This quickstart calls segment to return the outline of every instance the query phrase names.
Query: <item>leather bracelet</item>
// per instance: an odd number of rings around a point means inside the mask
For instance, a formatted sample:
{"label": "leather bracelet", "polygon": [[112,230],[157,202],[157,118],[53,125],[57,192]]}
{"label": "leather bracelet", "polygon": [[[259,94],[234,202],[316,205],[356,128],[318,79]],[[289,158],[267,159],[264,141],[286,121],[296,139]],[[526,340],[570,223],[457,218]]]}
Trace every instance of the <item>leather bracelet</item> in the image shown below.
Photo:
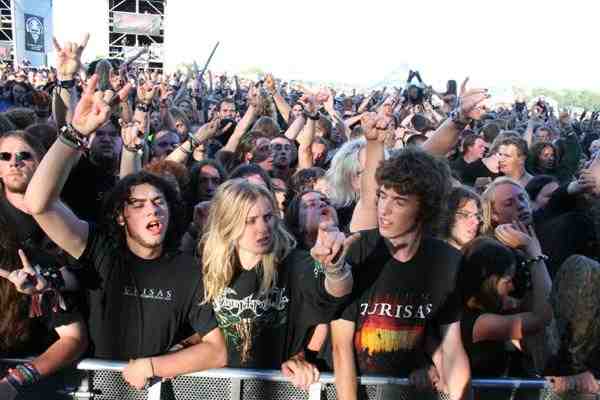
{"label": "leather bracelet", "polygon": [[146,113],[149,111],[149,107],[148,105],[144,103],[138,102],[136,105],[135,109],[140,111]]}
{"label": "leather bracelet", "polygon": [[78,150],[83,150],[87,145],[87,138],[82,135],[69,123],[61,128],[59,138],[61,142],[68,146]]}
{"label": "leather bracelet", "polygon": [[70,79],[70,80],[57,81],[57,86],[61,88],[68,89],[75,87],[75,81],[74,79]]}
{"label": "leather bracelet", "polygon": [[138,154],[137,153],[143,148],[143,144],[139,143],[141,144],[137,145],[131,146],[123,144],[123,149],[124,149],[129,152]]}

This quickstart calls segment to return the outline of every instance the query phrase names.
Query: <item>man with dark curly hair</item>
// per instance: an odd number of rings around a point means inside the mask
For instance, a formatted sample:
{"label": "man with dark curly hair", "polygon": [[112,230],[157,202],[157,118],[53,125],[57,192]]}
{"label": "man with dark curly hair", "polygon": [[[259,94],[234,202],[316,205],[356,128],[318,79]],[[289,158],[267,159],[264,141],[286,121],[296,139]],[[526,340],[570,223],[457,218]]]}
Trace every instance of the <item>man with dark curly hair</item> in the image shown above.
{"label": "man with dark curly hair", "polygon": [[[343,312],[340,319],[332,323],[333,354],[337,386],[338,394],[350,393],[357,374],[381,374],[395,376],[411,376],[416,384],[419,376],[429,376],[436,390],[450,393],[452,398],[459,398],[464,392],[470,377],[468,360],[461,341],[459,321],[461,309],[456,289],[456,278],[462,254],[446,243],[430,236],[443,211],[451,186],[450,171],[446,162],[417,149],[404,149],[382,162],[375,173],[378,187],[377,204],[378,228],[361,232],[361,239],[349,250],[348,259],[352,266],[355,282],[352,302]],[[405,388],[386,387],[386,398],[397,398]],[[432,349],[426,350],[426,336],[437,338]],[[354,367],[354,353],[357,360],[358,372]]]}

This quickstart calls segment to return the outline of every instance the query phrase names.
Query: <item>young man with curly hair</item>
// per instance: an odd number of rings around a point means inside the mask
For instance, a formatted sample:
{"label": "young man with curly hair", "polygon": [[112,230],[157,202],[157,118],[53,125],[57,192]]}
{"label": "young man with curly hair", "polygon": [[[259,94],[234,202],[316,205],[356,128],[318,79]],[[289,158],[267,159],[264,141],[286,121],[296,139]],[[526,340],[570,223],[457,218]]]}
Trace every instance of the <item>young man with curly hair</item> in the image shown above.
{"label": "young man with curly hair", "polygon": [[[372,373],[404,377],[418,370],[428,373],[437,391],[448,391],[453,399],[463,397],[470,376],[468,360],[461,341],[459,320],[461,310],[456,288],[456,278],[462,255],[445,242],[431,237],[434,222],[439,220],[450,189],[450,173],[447,163],[418,149],[405,149],[381,163],[376,172],[377,191],[377,229],[362,231],[360,240],[349,250],[348,261],[352,266],[355,279],[352,302],[332,325],[333,354],[337,389],[339,398],[349,399],[356,398],[356,375]],[[384,398],[397,398],[399,394],[394,387],[386,386]],[[425,337],[434,339],[433,351],[425,351]],[[427,353],[433,353],[433,364]]]}

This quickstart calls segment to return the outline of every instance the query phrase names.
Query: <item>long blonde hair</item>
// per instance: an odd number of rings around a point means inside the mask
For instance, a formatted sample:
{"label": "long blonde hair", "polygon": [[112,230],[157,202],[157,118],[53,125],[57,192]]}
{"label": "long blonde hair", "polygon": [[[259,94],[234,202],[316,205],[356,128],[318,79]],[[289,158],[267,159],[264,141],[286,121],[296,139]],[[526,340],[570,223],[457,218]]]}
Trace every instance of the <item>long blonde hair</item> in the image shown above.
{"label": "long blonde hair", "polygon": [[292,235],[286,230],[276,211],[278,208],[274,196],[264,187],[250,183],[243,179],[233,179],[222,184],[216,192],[211,205],[207,222],[207,228],[198,246],[198,251],[202,256],[202,261],[204,288],[204,296],[203,303],[208,303],[215,300],[231,283],[236,272],[241,268],[236,249],[236,244],[244,232],[247,216],[250,210],[257,202],[261,198],[267,199],[271,205],[275,222],[272,234],[273,240],[272,248],[269,253],[262,256],[262,280],[260,290],[261,294],[271,288],[277,277],[277,266],[291,251],[296,246],[296,242]]}
{"label": "long blonde hair", "polygon": [[481,230],[482,234],[493,235],[494,227],[495,229],[493,218],[495,193],[498,186],[509,184],[521,188],[527,195],[527,193],[519,183],[511,178],[503,176],[495,179],[486,189],[481,196],[481,203],[483,224]]}

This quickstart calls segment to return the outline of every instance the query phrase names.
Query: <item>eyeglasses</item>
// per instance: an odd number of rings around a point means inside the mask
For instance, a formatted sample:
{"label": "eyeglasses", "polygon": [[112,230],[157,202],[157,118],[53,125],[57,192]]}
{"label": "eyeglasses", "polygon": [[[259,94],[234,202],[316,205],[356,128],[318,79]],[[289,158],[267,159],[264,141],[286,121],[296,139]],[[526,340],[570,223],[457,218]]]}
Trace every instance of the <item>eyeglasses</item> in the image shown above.
{"label": "eyeglasses", "polygon": [[11,160],[14,153],[16,161],[16,162],[23,161],[28,161],[33,159],[33,154],[30,152],[26,151],[23,151],[15,153],[5,152],[0,152],[0,160],[3,161],[7,162]]}
{"label": "eyeglasses", "polygon": [[482,221],[482,215],[479,213],[473,213],[462,211],[457,211],[456,213],[457,217],[464,220],[472,218],[478,219],[476,220],[480,222]]}

